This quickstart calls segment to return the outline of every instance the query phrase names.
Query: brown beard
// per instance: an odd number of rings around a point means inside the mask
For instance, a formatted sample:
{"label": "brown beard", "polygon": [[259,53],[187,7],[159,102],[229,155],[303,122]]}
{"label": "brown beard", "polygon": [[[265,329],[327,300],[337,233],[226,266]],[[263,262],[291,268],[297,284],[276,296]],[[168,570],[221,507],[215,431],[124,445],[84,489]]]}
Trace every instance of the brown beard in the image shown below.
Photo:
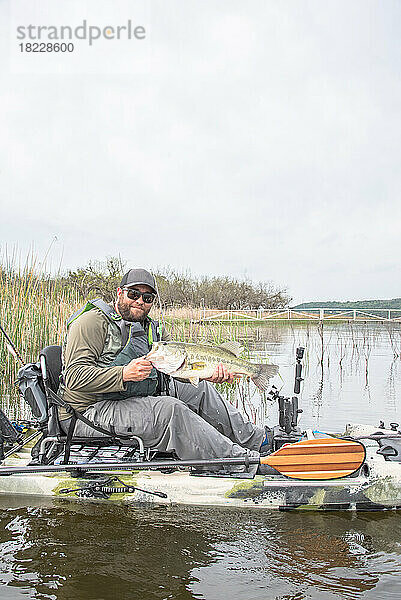
{"label": "brown beard", "polygon": [[137,316],[135,316],[131,313],[131,309],[133,308],[132,304],[123,300],[121,295],[117,301],[116,306],[119,313],[125,321],[132,322],[143,322],[146,318],[150,310],[151,306],[147,310],[146,307],[143,311],[137,308],[135,309],[141,313]]}

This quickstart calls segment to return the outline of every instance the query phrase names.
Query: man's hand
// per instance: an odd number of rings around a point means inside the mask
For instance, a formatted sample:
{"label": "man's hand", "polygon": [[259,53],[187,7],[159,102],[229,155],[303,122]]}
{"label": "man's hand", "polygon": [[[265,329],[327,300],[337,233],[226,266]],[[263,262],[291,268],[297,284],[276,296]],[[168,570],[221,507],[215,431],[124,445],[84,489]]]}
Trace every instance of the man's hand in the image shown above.
{"label": "man's hand", "polygon": [[214,383],[224,383],[222,382],[233,383],[234,379],[240,377],[228,371],[226,367],[220,362],[217,366],[215,371],[211,377],[205,380]]}
{"label": "man's hand", "polygon": [[152,363],[145,358],[141,357],[131,360],[123,369],[123,381],[141,381],[147,378],[150,374],[153,367]]}

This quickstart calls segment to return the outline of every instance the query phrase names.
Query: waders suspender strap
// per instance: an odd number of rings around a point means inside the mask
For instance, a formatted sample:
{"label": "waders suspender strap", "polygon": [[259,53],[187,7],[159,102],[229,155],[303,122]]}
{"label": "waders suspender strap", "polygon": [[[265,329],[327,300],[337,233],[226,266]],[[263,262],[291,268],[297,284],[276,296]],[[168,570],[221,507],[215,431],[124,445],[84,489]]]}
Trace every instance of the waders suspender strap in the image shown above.
{"label": "waders suspender strap", "polygon": [[100,298],[95,299],[87,302],[87,303],[84,307],[77,310],[67,321],[67,328],[82,314],[90,310],[94,307],[98,308],[109,320],[117,324],[124,319],[117,313],[115,309]]}
{"label": "waders suspender strap", "polygon": [[113,323],[120,329],[122,341],[122,347],[125,347],[129,340],[130,334],[130,328],[127,324],[125,320],[116,312],[116,310],[100,298],[97,298],[89,303],[87,303],[97,308]]}
{"label": "waders suspender strap", "polygon": [[[108,320],[115,324],[120,330],[122,338],[122,347],[124,348],[128,342],[131,336],[132,323],[128,325],[126,321],[117,313],[115,309],[100,298],[96,298],[96,299],[89,301],[85,306],[74,313],[67,321],[67,328],[82,314],[90,310],[94,307],[101,311],[106,316]],[[149,318],[147,318],[145,322],[148,326],[148,330],[147,334],[148,338],[149,346],[152,346],[154,340],[158,341],[160,339],[159,330],[159,323]],[[136,335],[140,335],[139,333],[135,333],[133,337]]]}

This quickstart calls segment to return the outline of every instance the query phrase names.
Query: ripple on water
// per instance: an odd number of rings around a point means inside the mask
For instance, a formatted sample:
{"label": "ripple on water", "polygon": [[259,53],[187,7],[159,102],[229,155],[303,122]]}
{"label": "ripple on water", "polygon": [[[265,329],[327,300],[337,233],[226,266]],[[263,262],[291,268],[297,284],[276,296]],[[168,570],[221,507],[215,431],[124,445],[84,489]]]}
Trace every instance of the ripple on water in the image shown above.
{"label": "ripple on water", "polygon": [[295,600],[328,598],[380,598],[395,600],[400,594],[401,555],[399,514],[393,513],[380,513],[357,515],[345,513],[257,513],[247,510],[192,508],[136,508],[60,503],[35,508],[23,507],[1,510],[0,581],[19,595],[22,589],[29,597],[63,600],[68,598],[85,599],[184,599],[188,598],[265,600],[271,598]]}

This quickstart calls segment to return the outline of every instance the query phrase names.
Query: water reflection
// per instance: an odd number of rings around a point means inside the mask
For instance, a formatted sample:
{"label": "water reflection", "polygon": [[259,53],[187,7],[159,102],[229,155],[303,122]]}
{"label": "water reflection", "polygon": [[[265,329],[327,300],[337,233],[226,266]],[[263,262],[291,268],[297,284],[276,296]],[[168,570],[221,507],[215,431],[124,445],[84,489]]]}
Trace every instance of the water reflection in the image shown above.
{"label": "water reflection", "polygon": [[213,529],[208,527],[204,517],[198,518],[196,514],[187,514],[185,510],[176,513],[164,508],[144,508],[112,507],[97,504],[87,505],[46,506],[9,509],[1,511],[1,564],[0,579],[5,583],[26,590],[35,588],[38,598],[53,598],[59,600],[81,599],[94,600],[104,599],[159,598],[192,598],[191,593],[187,589],[191,580],[190,571],[200,565],[209,564],[216,558],[213,543],[215,536]]}
{"label": "water reflection", "polygon": [[[401,532],[398,515],[386,515],[358,517],[346,514],[291,514],[287,513],[253,518],[247,522],[242,516],[235,519],[237,534],[229,541],[218,544],[220,560],[208,566],[195,570],[199,582],[193,586],[194,592],[202,592],[208,600],[217,600],[222,593],[233,598],[250,597],[256,600],[268,598],[292,599],[317,598],[355,598],[361,596],[365,598],[398,598],[401,586],[395,583],[401,572],[399,537]],[[388,588],[389,579],[393,587]]]}
{"label": "water reflection", "polygon": [[1,594],[2,590],[24,592],[31,598],[63,600],[155,599],[180,599],[201,598],[217,600],[227,596],[232,600],[278,598],[291,600],[333,598],[380,598],[395,600],[401,591],[398,579],[401,574],[401,528],[399,515],[392,513],[276,513],[184,507],[155,509],[105,506],[100,504],[67,504],[51,502],[34,507],[0,508],[1,528],[0,551],[0,580],[9,586],[0,590],[0,597],[14,597]]}

